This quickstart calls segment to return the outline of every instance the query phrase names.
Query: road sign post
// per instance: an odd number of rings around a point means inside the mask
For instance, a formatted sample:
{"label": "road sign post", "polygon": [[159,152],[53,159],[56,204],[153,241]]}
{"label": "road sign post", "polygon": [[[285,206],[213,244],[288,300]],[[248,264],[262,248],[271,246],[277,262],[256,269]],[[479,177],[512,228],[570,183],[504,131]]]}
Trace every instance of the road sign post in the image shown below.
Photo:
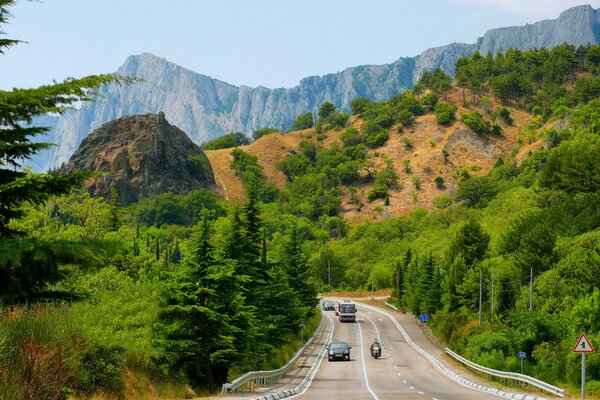
{"label": "road sign post", "polygon": [[585,334],[586,333],[582,333],[579,339],[574,347],[572,351],[578,353],[582,353],[582,376],[581,395],[581,399],[584,400],[585,398],[586,369],[586,353],[594,353],[595,351],[593,347]]}
{"label": "road sign post", "polygon": [[523,374],[523,364],[524,360],[526,357],[526,352],[519,352],[518,355],[519,359],[520,357],[521,365],[521,374]]}

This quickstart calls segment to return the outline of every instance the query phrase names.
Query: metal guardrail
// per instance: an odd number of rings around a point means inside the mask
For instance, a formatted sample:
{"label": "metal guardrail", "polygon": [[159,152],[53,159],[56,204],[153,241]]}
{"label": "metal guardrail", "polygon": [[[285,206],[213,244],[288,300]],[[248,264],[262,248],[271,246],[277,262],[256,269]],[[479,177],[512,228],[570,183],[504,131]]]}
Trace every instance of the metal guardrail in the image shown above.
{"label": "metal guardrail", "polygon": [[385,302],[385,305],[391,308],[396,311],[399,309],[394,305],[388,302]]}
{"label": "metal guardrail", "polygon": [[493,376],[521,381],[530,384],[555,395],[561,397],[565,397],[564,389],[559,388],[550,384],[529,376],[517,373],[501,371],[485,367],[474,363],[446,348],[444,351],[458,361],[476,370]]}
{"label": "metal guardrail", "polygon": [[275,370],[265,371],[251,371],[241,376],[229,383],[222,384],[221,396],[225,395],[228,391],[233,392],[244,390],[251,390],[256,386],[265,386],[277,383],[294,365],[298,359],[312,342],[322,328],[324,319],[322,310],[321,315],[320,323],[313,335],[285,366]]}

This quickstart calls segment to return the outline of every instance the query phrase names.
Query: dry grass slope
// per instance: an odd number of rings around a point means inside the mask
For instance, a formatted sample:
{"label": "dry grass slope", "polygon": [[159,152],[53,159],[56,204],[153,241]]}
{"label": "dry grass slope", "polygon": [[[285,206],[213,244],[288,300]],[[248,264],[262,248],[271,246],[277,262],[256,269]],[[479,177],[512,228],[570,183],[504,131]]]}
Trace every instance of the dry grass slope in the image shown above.
{"label": "dry grass slope", "polygon": [[[458,168],[466,167],[471,175],[484,175],[491,169],[500,156],[507,160],[515,148],[519,154],[518,161],[528,152],[541,146],[539,141],[532,144],[521,145],[522,135],[531,118],[527,112],[509,107],[514,123],[510,126],[502,125],[502,135],[483,137],[474,133],[458,120],[447,126],[438,125],[432,112],[418,118],[400,134],[396,125],[390,129],[390,138],[384,146],[369,151],[369,157],[374,162],[375,170],[384,169],[386,156],[391,158],[399,178],[397,184],[389,192],[390,205],[384,206],[383,199],[368,203],[367,196],[372,183],[356,184],[353,189],[342,187],[342,216],[354,222],[383,219],[408,214],[417,208],[434,209],[434,198],[443,195],[455,195],[459,182],[453,175]],[[279,188],[285,187],[285,176],[276,169],[276,162],[298,147],[301,140],[309,140],[321,147],[329,147],[335,142],[340,142],[340,131],[326,131],[325,139],[318,141],[314,129],[284,133],[276,133],[267,135],[247,146],[240,147],[245,151],[257,156],[266,177]],[[231,158],[231,148],[206,152],[213,168],[218,189],[222,196],[230,201],[241,201],[244,196],[244,187],[241,181],[230,168]],[[448,96],[448,100],[458,107],[457,116],[471,110],[476,110],[491,118],[489,114],[500,106],[491,98],[487,110],[475,105],[464,107],[462,103],[462,90],[454,89]],[[360,130],[362,122],[358,117],[352,117],[348,123]],[[438,188],[433,180],[438,176],[443,177],[445,184],[443,188]],[[420,188],[416,189],[412,179],[417,175],[420,180]],[[411,169],[408,173],[404,171],[404,160],[409,160]],[[407,147],[406,138],[412,144]],[[444,150],[449,155],[444,157]]]}

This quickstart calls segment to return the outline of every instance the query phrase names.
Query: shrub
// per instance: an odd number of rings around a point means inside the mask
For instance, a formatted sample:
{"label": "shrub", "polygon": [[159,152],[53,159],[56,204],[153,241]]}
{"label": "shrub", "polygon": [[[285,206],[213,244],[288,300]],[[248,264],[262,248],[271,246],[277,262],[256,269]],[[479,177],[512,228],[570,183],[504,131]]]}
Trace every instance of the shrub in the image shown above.
{"label": "shrub", "polygon": [[364,97],[360,97],[355,99],[350,102],[350,108],[352,112],[353,116],[354,115],[362,114],[366,109],[372,102],[370,99]]}
{"label": "shrub", "polygon": [[453,201],[451,196],[447,195],[441,195],[443,196],[438,196],[434,198],[434,203],[435,207],[439,209],[443,209],[447,208],[451,206]]}
{"label": "shrub", "polygon": [[240,132],[233,132],[222,136],[218,138],[205,143],[201,147],[205,150],[214,150],[226,148],[231,148],[239,146],[246,145],[250,143],[250,139]]}
{"label": "shrub", "polygon": [[335,113],[328,118],[329,125],[333,128],[343,128],[345,127],[350,116],[346,113],[341,112],[343,113]]}
{"label": "shrub", "polygon": [[375,183],[372,187],[368,194],[368,201],[371,202],[379,198],[385,198],[387,195],[387,186],[381,183]]}
{"label": "shrub", "polygon": [[406,159],[405,159],[402,161],[403,165],[403,169],[405,173],[409,173],[413,170],[412,169],[410,165],[410,160]]}
{"label": "shrub", "polygon": [[419,176],[413,176],[412,180],[415,188],[416,190],[420,190],[421,186],[421,181]]}
{"label": "shrub", "polygon": [[437,188],[443,188],[445,183],[444,179],[440,176],[436,176],[434,180],[435,183]]}
{"label": "shrub", "polygon": [[312,128],[314,125],[314,121],[312,112],[308,112],[299,116],[298,116],[291,126],[291,130],[295,131],[298,130],[302,130]]}
{"label": "shrub", "polygon": [[415,116],[411,111],[404,109],[403,109],[398,112],[398,120],[402,125],[406,126],[410,125],[413,121],[415,117]]}
{"label": "shrub", "polygon": [[500,107],[497,111],[497,116],[507,125],[511,125],[513,124],[513,120],[508,109],[504,107]]}
{"label": "shrub", "polygon": [[81,361],[81,365],[76,377],[76,386],[81,393],[91,394],[99,390],[118,397],[122,397],[123,383],[121,376],[121,371],[124,360],[124,351],[122,348],[112,347],[98,346],[83,354]]}
{"label": "shrub", "polygon": [[455,114],[457,109],[454,105],[447,103],[441,102],[436,104],[435,109],[436,118],[436,122],[443,125],[448,124],[455,119]]}
{"label": "shrub", "polygon": [[439,99],[439,96],[434,92],[428,92],[421,100],[421,104],[426,107],[429,111],[433,111],[438,103]]}
{"label": "shrub", "polygon": [[473,131],[480,134],[485,134],[490,132],[491,128],[491,123],[484,118],[481,114],[475,111],[470,111],[462,115],[461,119],[463,123]]}

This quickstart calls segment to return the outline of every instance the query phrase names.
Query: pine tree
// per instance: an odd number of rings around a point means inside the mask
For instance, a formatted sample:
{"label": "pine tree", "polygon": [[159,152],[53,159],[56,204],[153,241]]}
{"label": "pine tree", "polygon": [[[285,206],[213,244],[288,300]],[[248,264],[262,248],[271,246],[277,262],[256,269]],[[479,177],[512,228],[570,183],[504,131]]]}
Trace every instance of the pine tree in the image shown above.
{"label": "pine tree", "polygon": [[210,241],[212,228],[208,212],[204,212],[198,225],[196,231],[192,254],[184,259],[181,271],[174,275],[163,284],[163,306],[157,327],[160,337],[159,343],[172,370],[184,372],[195,387],[205,387],[214,392],[216,385],[227,381],[228,371],[235,359],[247,349],[246,328],[251,333],[253,324],[249,308],[244,305],[240,290],[240,283],[232,264],[215,259],[215,251]]}
{"label": "pine tree", "polygon": [[[10,91],[0,90],[0,238],[15,237],[18,233],[9,228],[9,222],[13,219],[21,217],[23,213],[20,206],[27,202],[42,204],[49,196],[69,193],[72,187],[81,183],[91,173],[80,173],[61,176],[57,174],[35,174],[19,170],[22,162],[38,152],[53,146],[48,143],[32,143],[32,137],[48,132],[49,128],[31,125],[34,117],[52,113],[61,113],[78,102],[91,100],[95,89],[104,84],[125,81],[121,77],[114,75],[96,75],[78,79],[70,78],[62,82],[31,89],[14,89]],[[9,8],[15,4],[15,0],[0,0],[0,27],[7,23],[10,16]],[[20,42],[14,39],[0,38],[0,53],[4,54],[5,50]]]}
{"label": "pine tree", "polygon": [[[56,297],[57,292],[46,294],[47,285],[58,281],[63,275],[62,264],[78,262],[81,266],[93,264],[106,249],[115,250],[108,244],[95,248],[93,243],[77,243],[53,240],[49,241],[21,238],[22,234],[10,228],[10,221],[24,216],[23,205],[27,203],[42,204],[51,196],[65,194],[92,174],[87,172],[67,175],[53,174],[39,174],[21,170],[22,163],[38,152],[51,147],[50,143],[34,143],[33,138],[49,131],[49,127],[35,126],[33,118],[52,113],[61,113],[80,102],[91,100],[97,88],[104,84],[130,81],[115,75],[96,75],[78,79],[70,78],[62,82],[30,89],[13,89],[9,91],[0,90],[0,277],[0,302],[27,301],[34,295],[38,298]],[[12,0],[0,0],[0,54],[5,54],[6,50],[21,41],[3,37],[2,28],[11,16],[9,10],[16,2]]]}
{"label": "pine tree", "polygon": [[306,309],[305,316],[307,316],[312,308],[314,308],[317,303],[315,286],[310,281],[310,277],[307,259],[302,250],[302,240],[295,225],[291,230],[289,241],[286,247],[286,258],[284,262],[290,285],[298,297],[302,306]]}

